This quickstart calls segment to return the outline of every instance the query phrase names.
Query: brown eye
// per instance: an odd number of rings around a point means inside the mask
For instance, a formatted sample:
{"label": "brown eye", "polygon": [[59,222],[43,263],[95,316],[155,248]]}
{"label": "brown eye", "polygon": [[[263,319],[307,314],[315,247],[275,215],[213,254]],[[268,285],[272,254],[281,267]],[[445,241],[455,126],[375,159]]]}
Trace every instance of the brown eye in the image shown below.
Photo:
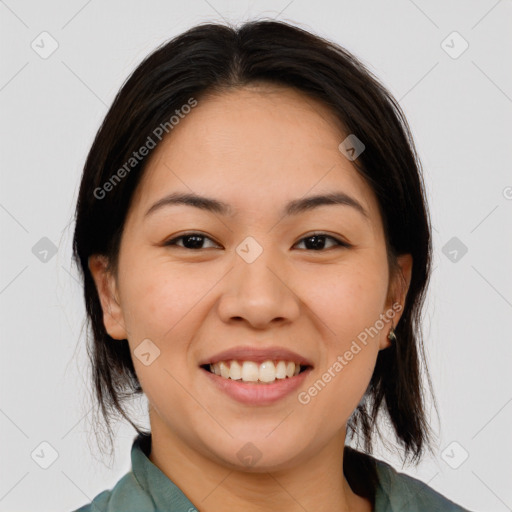
{"label": "brown eye", "polygon": [[328,235],[324,233],[315,233],[301,239],[299,243],[305,241],[306,249],[311,250],[317,251],[321,251],[325,248],[326,240],[331,240],[335,245],[327,248],[338,247],[344,247],[348,248],[350,245],[332,236]]}
{"label": "brown eye", "polygon": [[[325,233],[315,233],[303,238],[299,241],[299,244],[304,242],[306,250],[310,250],[318,252],[323,252],[327,249],[331,249],[337,247],[342,247],[349,248],[351,245]],[[174,238],[164,243],[164,246],[175,246],[191,250],[196,250],[208,248],[209,247],[204,247],[204,242],[208,240],[213,243],[215,247],[219,247],[212,239],[203,234],[198,232],[195,232],[182,235]],[[330,240],[331,245],[327,244]]]}
{"label": "brown eye", "polygon": [[[200,233],[189,233],[175,238],[165,242],[164,246],[176,246],[191,250],[204,249],[203,245],[205,240],[209,240],[213,242],[209,237]],[[182,245],[178,244],[178,241],[182,241]],[[218,247],[217,244],[213,243]]]}

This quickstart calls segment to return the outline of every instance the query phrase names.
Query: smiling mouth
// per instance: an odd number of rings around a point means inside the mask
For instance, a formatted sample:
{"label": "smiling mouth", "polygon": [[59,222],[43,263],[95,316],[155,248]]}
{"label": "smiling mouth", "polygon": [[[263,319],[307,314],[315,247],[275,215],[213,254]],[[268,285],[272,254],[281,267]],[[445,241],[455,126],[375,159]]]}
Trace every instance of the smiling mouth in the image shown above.
{"label": "smiling mouth", "polygon": [[249,361],[227,360],[229,361],[222,361],[212,364],[205,364],[200,366],[205,370],[227,380],[234,380],[242,382],[261,384],[267,384],[292,378],[312,367],[308,365],[301,365],[292,361],[280,360],[270,360],[259,363],[253,361]]}

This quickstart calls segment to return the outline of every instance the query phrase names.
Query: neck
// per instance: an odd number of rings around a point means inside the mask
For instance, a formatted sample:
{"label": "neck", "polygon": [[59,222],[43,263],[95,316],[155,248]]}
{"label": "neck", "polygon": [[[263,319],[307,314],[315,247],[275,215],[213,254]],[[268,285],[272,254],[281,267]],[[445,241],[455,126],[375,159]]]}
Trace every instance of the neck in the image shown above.
{"label": "neck", "polygon": [[372,508],[370,501],[355,494],[351,489],[343,473],[343,455],[346,430],[339,432],[319,453],[291,469],[258,473],[234,470],[219,464],[193,450],[170,433],[152,425],[152,445],[149,459],[171,480],[176,484],[195,506],[203,512],[223,512],[227,510],[244,510],[244,512],[267,512],[272,511],[303,512],[308,509],[317,512],[325,512],[334,510],[342,512],[371,512]]}

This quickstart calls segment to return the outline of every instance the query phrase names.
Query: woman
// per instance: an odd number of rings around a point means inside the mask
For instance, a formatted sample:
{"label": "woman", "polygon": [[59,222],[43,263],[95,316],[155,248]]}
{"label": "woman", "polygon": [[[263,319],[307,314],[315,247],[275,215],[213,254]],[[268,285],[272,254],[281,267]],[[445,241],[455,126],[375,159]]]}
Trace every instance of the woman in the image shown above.
{"label": "woman", "polygon": [[[379,411],[386,415],[406,458],[418,461],[431,442],[419,370],[419,356],[423,356],[419,320],[430,274],[431,234],[420,168],[406,120],[394,99],[354,57],[338,46],[285,23],[258,20],[236,29],[214,24],[199,25],[159,48],[142,62],[119,92],[97,135],[85,165],[76,212],[75,258],[83,274],[86,306],[93,333],[92,366],[98,400],[108,425],[110,412],[120,413],[138,432],[132,447],[132,471],[79,511],[280,511],[464,511],[429,487],[370,456]],[[123,400],[142,393],[148,398],[150,433],[135,425],[123,408]],[[352,438],[364,443],[364,452],[345,445]]]}

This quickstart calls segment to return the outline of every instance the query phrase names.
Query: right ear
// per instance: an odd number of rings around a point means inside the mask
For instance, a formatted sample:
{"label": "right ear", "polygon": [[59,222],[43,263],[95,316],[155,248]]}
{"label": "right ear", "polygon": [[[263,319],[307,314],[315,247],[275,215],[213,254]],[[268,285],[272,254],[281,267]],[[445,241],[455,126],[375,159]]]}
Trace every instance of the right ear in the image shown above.
{"label": "right ear", "polygon": [[103,320],[105,328],[108,333],[112,338],[120,340],[128,339],[122,310],[117,297],[117,288],[115,278],[111,273],[107,271],[107,259],[104,255],[94,254],[89,257],[88,262],[88,266],[95,283],[101,303],[103,314]]}

